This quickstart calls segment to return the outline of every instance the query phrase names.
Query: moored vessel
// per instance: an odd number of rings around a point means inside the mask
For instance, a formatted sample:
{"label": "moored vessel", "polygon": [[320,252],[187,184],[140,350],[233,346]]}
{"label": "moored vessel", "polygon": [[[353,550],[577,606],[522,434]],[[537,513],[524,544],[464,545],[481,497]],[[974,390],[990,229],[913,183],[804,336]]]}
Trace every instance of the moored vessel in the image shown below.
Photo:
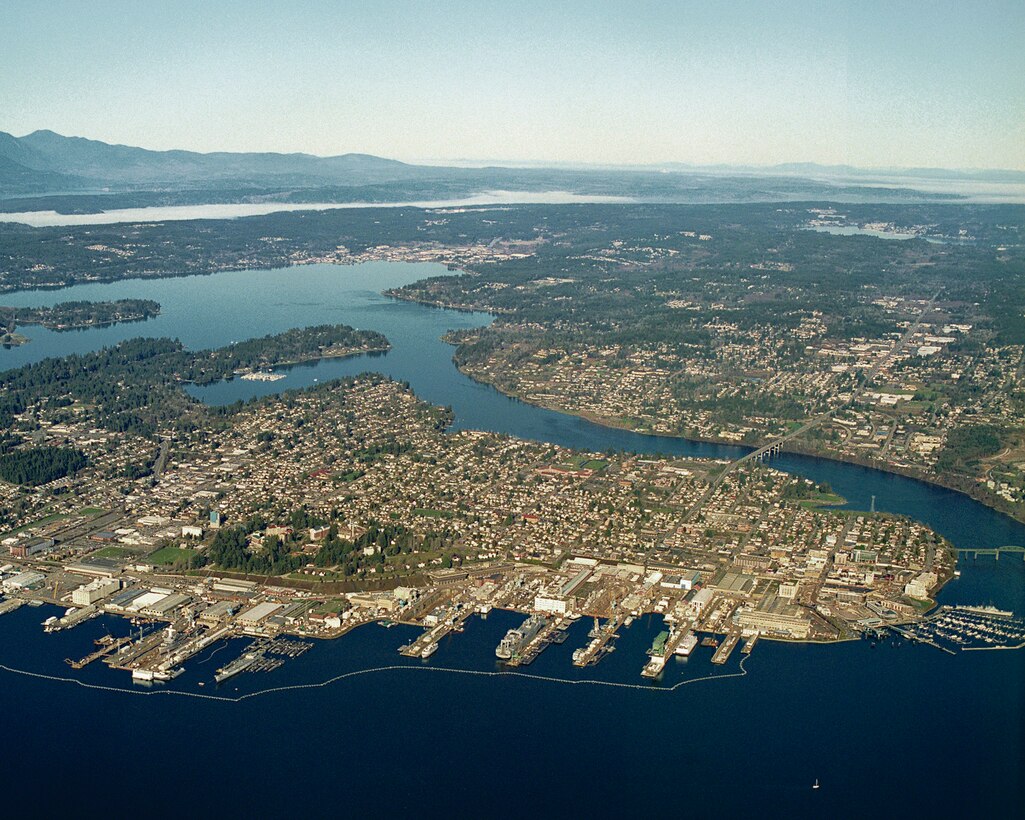
{"label": "moored vessel", "polygon": [[522,651],[546,624],[547,620],[544,616],[535,614],[527,618],[520,627],[508,631],[496,648],[496,656],[501,659],[506,660],[510,659]]}

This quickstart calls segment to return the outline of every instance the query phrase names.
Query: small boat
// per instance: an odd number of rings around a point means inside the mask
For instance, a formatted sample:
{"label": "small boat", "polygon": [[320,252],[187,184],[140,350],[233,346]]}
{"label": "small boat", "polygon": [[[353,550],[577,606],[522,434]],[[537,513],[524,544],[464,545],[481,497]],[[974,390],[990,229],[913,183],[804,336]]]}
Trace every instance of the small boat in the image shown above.
{"label": "small boat", "polygon": [[817,778],[816,779],[812,787],[813,790],[817,790],[821,787]]}

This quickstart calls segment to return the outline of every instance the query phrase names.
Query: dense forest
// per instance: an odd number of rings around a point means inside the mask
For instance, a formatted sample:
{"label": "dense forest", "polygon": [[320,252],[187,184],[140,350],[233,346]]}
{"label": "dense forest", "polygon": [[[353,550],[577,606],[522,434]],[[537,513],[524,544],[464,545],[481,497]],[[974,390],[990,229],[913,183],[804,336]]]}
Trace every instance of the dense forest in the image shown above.
{"label": "dense forest", "polygon": [[963,470],[980,459],[998,453],[1002,448],[1002,431],[994,425],[976,425],[954,427],[950,432],[936,462],[936,469],[943,473]]}
{"label": "dense forest", "polygon": [[11,483],[30,486],[38,486],[69,475],[73,475],[86,466],[87,460],[83,453],[75,449],[56,447],[36,447],[28,449],[11,451],[0,456],[0,479]]}
{"label": "dense forest", "polygon": [[[447,529],[419,535],[399,523],[380,524],[372,521],[368,528],[353,540],[339,538],[337,526],[331,525],[328,537],[315,554],[313,562],[318,567],[338,567],[345,576],[351,576],[363,569],[383,565],[387,557],[419,551],[434,552],[450,548],[455,544],[457,534]],[[203,565],[207,561],[221,568],[260,575],[282,575],[301,569],[309,560],[306,556],[294,554],[295,536],[265,536],[257,549],[250,548],[250,535],[267,527],[267,520],[255,515],[241,524],[218,531],[204,557],[198,553],[190,559],[193,566]],[[311,518],[304,509],[292,512],[290,523],[295,533],[300,533],[307,527],[325,523],[321,519]]]}

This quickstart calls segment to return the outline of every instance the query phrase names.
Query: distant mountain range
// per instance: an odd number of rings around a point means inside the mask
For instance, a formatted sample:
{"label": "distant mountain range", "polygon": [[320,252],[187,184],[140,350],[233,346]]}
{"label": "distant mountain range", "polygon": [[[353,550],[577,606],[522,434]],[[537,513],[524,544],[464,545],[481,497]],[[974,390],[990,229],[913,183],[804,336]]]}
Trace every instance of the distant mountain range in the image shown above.
{"label": "distant mountain range", "polygon": [[[682,164],[603,166],[560,163],[498,163],[489,167],[417,165],[359,153],[322,157],[305,154],[156,151],[39,130],[20,138],[0,131],[0,210],[63,208],[91,210],[159,204],[241,201],[401,202],[454,197],[490,190],[527,191],[559,190],[594,196],[624,196],[647,201],[699,202],[788,201],[807,199],[892,200],[960,198],[956,192],[928,193],[912,190],[915,184],[981,182],[1025,183],[1025,172],[928,169],[863,169],[846,166],[795,163],[768,167]],[[38,195],[32,205],[25,197]]]}
{"label": "distant mountain range", "polygon": [[0,131],[0,186],[9,192],[67,191],[99,187],[138,188],[158,186],[192,187],[197,186],[285,186],[366,185],[444,175],[444,169],[417,166],[365,154],[347,154],[329,157],[319,157],[307,154],[249,153],[201,153],[179,150],[157,151],[76,137],[66,137],[47,130],[40,130],[19,138]]}

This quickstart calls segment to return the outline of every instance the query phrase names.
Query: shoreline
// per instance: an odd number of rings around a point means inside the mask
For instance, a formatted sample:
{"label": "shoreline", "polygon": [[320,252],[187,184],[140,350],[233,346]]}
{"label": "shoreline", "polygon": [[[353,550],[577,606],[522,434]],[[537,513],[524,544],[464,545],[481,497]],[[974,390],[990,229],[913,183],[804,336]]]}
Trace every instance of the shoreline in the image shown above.
{"label": "shoreline", "polygon": [[[868,463],[840,455],[825,453],[795,444],[792,439],[783,443],[783,452],[856,466],[919,481],[926,484],[962,494],[994,511],[1020,523],[1025,523],[1025,509],[1019,510],[1009,504],[996,503],[988,493],[981,492],[973,486],[967,489],[946,481],[940,477],[922,473],[913,469],[904,469],[889,465]],[[643,435],[669,438],[698,443],[743,448],[753,452],[760,446],[709,437],[695,437],[641,430],[593,414],[573,412],[559,407],[530,400],[522,396],[504,389],[497,384],[483,380],[453,362],[459,372],[476,383],[492,387],[502,395],[533,406],[581,419],[609,429],[622,430]]]}
{"label": "shoreline", "polygon": [[[967,489],[943,480],[939,477],[883,464],[865,463],[852,458],[820,452],[794,445],[792,440],[785,443],[782,448],[787,452],[860,467],[915,480],[964,495],[1018,523],[1025,523],[1025,509],[1019,510],[1007,503],[996,502],[990,494],[973,486]],[[279,265],[229,265],[222,268],[147,275],[142,273],[126,276],[100,277],[79,282],[65,282],[23,287],[0,286],[0,293],[61,289],[83,284],[214,275],[218,273],[235,272],[242,270],[271,270],[277,267],[301,267],[308,264],[322,264],[309,260],[285,260]],[[591,414],[571,412],[558,407],[531,401],[467,372],[453,361],[453,365],[461,374],[477,383],[491,387],[503,395],[534,406],[582,419],[606,428],[701,443],[743,448],[753,452],[758,446],[710,437],[691,437],[668,433],[658,433],[640,430]],[[386,297],[434,308],[462,312],[477,312],[497,316],[504,312],[479,307],[453,306],[422,299],[403,293],[400,286],[381,291]],[[286,367],[319,361],[327,356],[297,362],[273,364],[264,367]],[[376,353],[386,353],[391,347],[390,343],[384,350],[375,349],[355,352],[334,358]],[[457,263],[443,263],[452,271],[470,273],[465,266]],[[340,267],[351,267],[360,263],[344,261],[326,263]],[[362,261],[401,261],[382,258]]]}
{"label": "shoreline", "polygon": [[120,324],[126,324],[143,322],[160,315],[160,311],[150,314],[141,314],[116,318],[98,322],[60,325],[45,321],[23,321],[19,324],[24,327],[31,326],[41,327],[59,333],[64,332],[95,329],[114,326]]}
{"label": "shoreline", "polygon": [[281,368],[289,368],[307,364],[311,364],[330,359],[344,359],[357,357],[363,355],[384,354],[391,350],[391,345],[389,341],[385,346],[354,350],[345,352],[334,352],[294,361],[279,362],[268,364],[262,364],[257,367],[232,372],[229,376],[209,382],[199,383],[189,379],[179,379],[179,384],[191,384],[201,388],[220,383],[232,381],[236,378],[240,378],[246,375]]}

